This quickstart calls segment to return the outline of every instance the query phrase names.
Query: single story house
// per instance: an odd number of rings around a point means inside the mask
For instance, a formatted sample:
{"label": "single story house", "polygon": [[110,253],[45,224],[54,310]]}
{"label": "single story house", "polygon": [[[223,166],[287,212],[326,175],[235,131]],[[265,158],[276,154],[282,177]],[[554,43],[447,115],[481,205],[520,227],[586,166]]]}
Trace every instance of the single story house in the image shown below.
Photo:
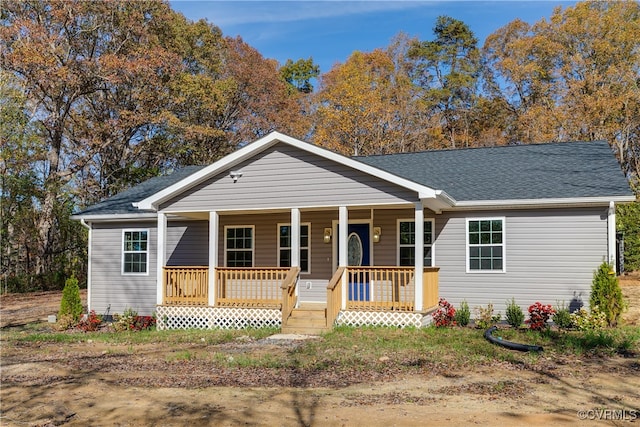
{"label": "single story house", "polygon": [[465,299],[471,307],[493,305],[504,314],[505,302],[512,298],[525,309],[536,301],[551,304],[562,302],[575,307],[588,303],[593,272],[604,260],[615,261],[615,204],[635,199],[607,142],[556,143],[433,151],[350,158],[288,136],[274,132],[205,167],[189,167],[150,180],[75,214],[89,230],[88,306],[99,313],[121,313],[128,307],[144,314],[156,313],[159,328],[233,328],[264,325],[279,326],[286,332],[310,332],[326,330],[337,324],[421,325],[443,297],[457,307]]}

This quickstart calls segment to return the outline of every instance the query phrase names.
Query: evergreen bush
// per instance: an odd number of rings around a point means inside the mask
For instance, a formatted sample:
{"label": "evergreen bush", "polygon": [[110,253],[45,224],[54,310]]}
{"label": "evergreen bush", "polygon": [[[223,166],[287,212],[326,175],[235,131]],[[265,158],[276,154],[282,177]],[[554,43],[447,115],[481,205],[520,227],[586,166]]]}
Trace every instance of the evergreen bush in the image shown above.
{"label": "evergreen bush", "polygon": [[515,328],[519,328],[523,323],[525,319],[525,316],[520,306],[516,303],[514,298],[510,299],[512,300],[506,302],[506,312],[505,314],[507,323]]}
{"label": "evergreen bush", "polygon": [[552,317],[554,323],[561,329],[569,329],[573,327],[573,322],[570,311],[563,301],[563,304],[558,304],[555,309],[555,313]]}
{"label": "evergreen bush", "polygon": [[608,326],[612,327],[616,326],[625,306],[621,289],[619,285],[619,281],[611,264],[604,261],[594,273],[591,290],[590,305],[593,308],[597,307],[599,311],[605,315],[606,321]]}
{"label": "evergreen bush", "polygon": [[[635,202],[616,205],[616,215],[617,231],[622,232],[624,237],[624,271],[631,271],[640,270],[640,227],[637,226],[640,224],[640,202]],[[637,189],[636,194],[639,194],[640,189]]]}
{"label": "evergreen bush", "polygon": [[77,279],[73,275],[65,281],[65,287],[64,287],[58,315],[59,318],[63,318],[66,315],[70,315],[74,322],[78,322],[83,312],[83,308]]}
{"label": "evergreen bush", "polygon": [[457,325],[463,327],[468,325],[470,321],[470,309],[466,300],[463,300],[460,305],[459,309],[455,312],[454,319]]}

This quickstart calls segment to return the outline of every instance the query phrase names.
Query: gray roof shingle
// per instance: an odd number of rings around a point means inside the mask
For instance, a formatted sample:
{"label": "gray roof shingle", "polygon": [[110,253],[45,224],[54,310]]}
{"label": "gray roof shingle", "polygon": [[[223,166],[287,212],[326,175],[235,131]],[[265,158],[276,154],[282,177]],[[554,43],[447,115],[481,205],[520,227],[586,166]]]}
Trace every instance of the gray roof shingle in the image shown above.
{"label": "gray roof shingle", "polygon": [[87,208],[75,214],[76,216],[114,214],[143,213],[156,212],[141,210],[136,208],[131,204],[150,196],[200,170],[206,166],[189,166],[173,171],[171,174],[152,178]]}
{"label": "gray roof shingle", "polygon": [[[609,146],[606,141],[575,142],[489,147],[452,150],[440,150],[360,157],[354,159],[404,178],[437,190],[443,190],[457,201],[478,201],[554,199],[594,197],[634,196]],[[169,175],[155,177],[77,213],[76,216],[147,213],[154,212],[136,209],[132,204],[148,197],[200,170],[206,166],[189,166],[175,171]]]}
{"label": "gray roof shingle", "polygon": [[457,201],[547,199],[615,196],[633,196],[619,165],[606,141],[595,141],[505,146],[433,151],[361,157],[355,159],[434,189],[443,190]]}

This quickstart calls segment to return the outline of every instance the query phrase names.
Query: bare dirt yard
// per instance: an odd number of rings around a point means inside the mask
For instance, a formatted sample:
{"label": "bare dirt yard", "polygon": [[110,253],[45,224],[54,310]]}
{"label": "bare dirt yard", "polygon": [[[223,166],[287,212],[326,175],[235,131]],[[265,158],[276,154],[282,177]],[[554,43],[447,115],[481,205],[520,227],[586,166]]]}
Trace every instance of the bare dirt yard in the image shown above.
{"label": "bare dirt yard", "polygon": [[[216,368],[204,357],[179,357],[180,352],[161,343],[103,343],[88,339],[62,343],[47,341],[7,341],[4,336],[11,331],[18,331],[28,322],[42,321],[59,309],[60,292],[0,296],[1,346],[0,426],[7,426],[198,426],[202,425],[329,426],[502,425],[640,425],[640,360],[636,352],[622,356],[604,356],[544,354],[534,363],[486,362],[453,369],[444,364],[426,364],[408,371],[395,368],[393,353],[384,361],[389,367],[373,372],[355,370],[346,376],[330,370],[315,371],[288,369],[244,368]],[[215,345],[199,342],[184,342],[183,355],[208,353],[231,357],[250,352],[281,354],[301,344],[297,340],[241,340]],[[640,275],[621,278],[621,286],[631,308],[624,314],[624,322],[640,327]],[[46,330],[49,326],[44,322],[38,326]]]}

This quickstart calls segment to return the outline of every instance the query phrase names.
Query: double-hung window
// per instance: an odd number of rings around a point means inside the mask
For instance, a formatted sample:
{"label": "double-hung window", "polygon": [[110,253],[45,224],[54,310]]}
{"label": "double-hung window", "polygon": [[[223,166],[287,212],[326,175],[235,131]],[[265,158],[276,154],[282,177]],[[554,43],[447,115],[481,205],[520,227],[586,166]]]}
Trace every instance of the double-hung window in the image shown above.
{"label": "double-hung window", "polygon": [[254,249],[254,226],[227,226],[225,229],[225,258],[227,267],[253,267]]}
{"label": "double-hung window", "polygon": [[[291,267],[291,224],[278,224],[278,265],[281,267]],[[310,230],[311,228],[310,223],[304,223],[300,225],[300,265],[301,273],[310,273]]]}
{"label": "double-hung window", "polygon": [[123,243],[122,266],[122,274],[140,274],[144,275],[148,274],[148,258],[149,236],[149,230],[123,230]]}
{"label": "double-hung window", "polygon": [[[399,266],[415,266],[415,221],[409,220],[398,220],[398,262]],[[433,266],[433,231],[434,225],[433,220],[426,220],[424,223],[424,267]]]}
{"label": "double-hung window", "polygon": [[467,271],[482,271],[505,272],[505,218],[488,218],[486,219],[467,219]]}

